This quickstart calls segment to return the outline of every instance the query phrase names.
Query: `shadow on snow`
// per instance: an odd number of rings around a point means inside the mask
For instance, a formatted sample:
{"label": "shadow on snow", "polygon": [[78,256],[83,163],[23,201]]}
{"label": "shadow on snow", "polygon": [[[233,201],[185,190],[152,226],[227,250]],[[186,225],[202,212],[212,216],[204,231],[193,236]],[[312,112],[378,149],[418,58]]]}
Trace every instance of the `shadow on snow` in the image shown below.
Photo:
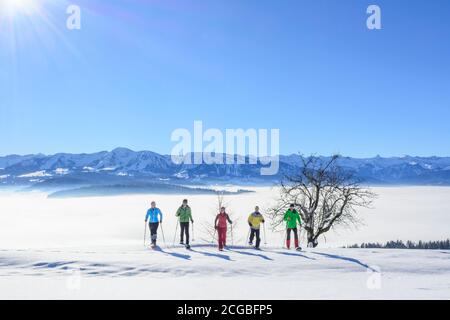
{"label": "shadow on snow", "polygon": [[157,247],[152,250],[156,251],[172,256],[176,258],[180,258],[186,260],[191,260],[191,256],[186,254],[177,253],[173,252],[165,251],[161,248],[159,247]]}
{"label": "shadow on snow", "polygon": [[273,261],[273,259],[268,257],[268,256],[261,254],[254,253],[242,251],[237,250],[233,249],[230,249],[230,251],[235,252],[239,254],[251,256],[259,257],[265,260]]}
{"label": "shadow on snow", "polygon": [[374,272],[378,272],[377,270],[373,269],[373,268],[357,259],[343,256],[333,254],[329,254],[316,252],[311,252],[314,254],[319,255],[330,258],[335,259],[342,260],[354,263]]}
{"label": "shadow on snow", "polygon": [[232,259],[227,255],[216,253],[212,253],[191,249],[192,252],[199,253],[206,256],[211,257],[215,257],[223,259],[228,261],[232,261]]}
{"label": "shadow on snow", "polygon": [[296,256],[305,258],[311,260],[316,260],[315,258],[309,257],[305,255],[298,253],[282,252],[273,252],[281,255],[292,256]]}

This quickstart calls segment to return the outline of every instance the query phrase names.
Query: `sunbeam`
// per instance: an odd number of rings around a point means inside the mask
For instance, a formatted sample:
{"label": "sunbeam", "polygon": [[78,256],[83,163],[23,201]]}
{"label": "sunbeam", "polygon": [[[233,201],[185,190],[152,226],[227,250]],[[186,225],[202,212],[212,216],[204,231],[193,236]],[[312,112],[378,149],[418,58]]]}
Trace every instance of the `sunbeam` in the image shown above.
{"label": "sunbeam", "polygon": [[[59,48],[64,47],[69,54],[79,56],[78,52],[73,48],[64,32],[66,27],[64,18],[68,4],[66,0],[0,0],[0,57],[5,61],[5,66],[2,71],[10,78],[9,85],[12,93],[19,94],[18,83],[23,80],[23,71],[24,66],[30,63],[37,65],[46,65],[53,62],[53,53]],[[32,50],[33,54],[32,58],[27,54]]]}
{"label": "sunbeam", "polygon": [[5,13],[12,16],[19,14],[23,14],[30,15],[37,13],[39,8],[39,1],[27,0],[2,0],[0,3],[0,13]]}

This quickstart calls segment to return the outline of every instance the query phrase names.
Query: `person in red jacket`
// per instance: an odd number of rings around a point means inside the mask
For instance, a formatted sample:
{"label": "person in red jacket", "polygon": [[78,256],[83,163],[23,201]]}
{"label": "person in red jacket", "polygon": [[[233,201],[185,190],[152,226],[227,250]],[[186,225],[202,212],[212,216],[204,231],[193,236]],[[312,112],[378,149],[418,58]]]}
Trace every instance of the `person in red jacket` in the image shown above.
{"label": "person in red jacket", "polygon": [[227,222],[231,224],[233,224],[228,214],[225,211],[225,207],[220,208],[220,213],[216,216],[215,223],[215,229],[217,230],[218,236],[218,242],[219,250],[223,252],[223,249],[226,244]]}

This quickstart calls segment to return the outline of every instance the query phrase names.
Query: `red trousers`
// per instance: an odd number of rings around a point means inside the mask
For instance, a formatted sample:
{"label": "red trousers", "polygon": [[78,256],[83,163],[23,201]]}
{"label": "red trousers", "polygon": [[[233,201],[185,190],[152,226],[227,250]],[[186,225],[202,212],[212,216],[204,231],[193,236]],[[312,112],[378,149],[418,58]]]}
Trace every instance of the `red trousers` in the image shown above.
{"label": "red trousers", "polygon": [[219,249],[223,249],[226,244],[226,240],[227,228],[219,227],[217,228],[218,236],[218,241]]}

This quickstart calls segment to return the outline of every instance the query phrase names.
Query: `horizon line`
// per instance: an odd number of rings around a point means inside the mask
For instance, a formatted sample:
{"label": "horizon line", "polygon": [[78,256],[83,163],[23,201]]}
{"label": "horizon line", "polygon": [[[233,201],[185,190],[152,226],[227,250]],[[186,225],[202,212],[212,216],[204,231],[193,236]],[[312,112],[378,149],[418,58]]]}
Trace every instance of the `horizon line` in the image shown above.
{"label": "horizon line", "polygon": [[[300,152],[296,152],[298,153],[280,154],[273,156],[268,155],[263,157],[247,154],[248,155],[235,154],[232,156],[247,157],[254,157],[258,158],[271,157],[278,157],[282,156],[286,157],[291,156],[298,156],[303,155],[306,157],[314,156],[319,157],[329,157],[334,155],[338,155],[342,157],[342,158],[365,159],[381,158],[386,159],[400,158],[401,159],[410,157],[411,158],[450,158],[450,155],[445,156],[431,155],[424,156],[416,155],[411,155],[407,154],[394,156],[383,156],[379,154],[379,153],[373,156],[369,156],[361,157],[345,155],[338,153],[331,153],[328,155],[313,153],[305,154]],[[117,147],[110,150],[105,150],[90,152],[66,152],[44,153],[41,152],[35,153],[17,154],[19,153],[4,154],[0,154],[0,158],[3,158],[13,156],[25,157],[28,156],[37,156],[41,155],[46,157],[53,156],[61,154],[74,155],[89,155],[99,153],[110,153],[120,149],[128,150],[134,153],[145,152],[151,152],[163,156],[171,156],[170,154],[164,153],[160,153],[155,151],[149,150],[134,150],[130,148],[126,147]],[[183,155],[184,156],[191,154],[202,153],[204,154],[208,152],[190,152]],[[223,153],[221,155],[227,155],[229,154]]]}

